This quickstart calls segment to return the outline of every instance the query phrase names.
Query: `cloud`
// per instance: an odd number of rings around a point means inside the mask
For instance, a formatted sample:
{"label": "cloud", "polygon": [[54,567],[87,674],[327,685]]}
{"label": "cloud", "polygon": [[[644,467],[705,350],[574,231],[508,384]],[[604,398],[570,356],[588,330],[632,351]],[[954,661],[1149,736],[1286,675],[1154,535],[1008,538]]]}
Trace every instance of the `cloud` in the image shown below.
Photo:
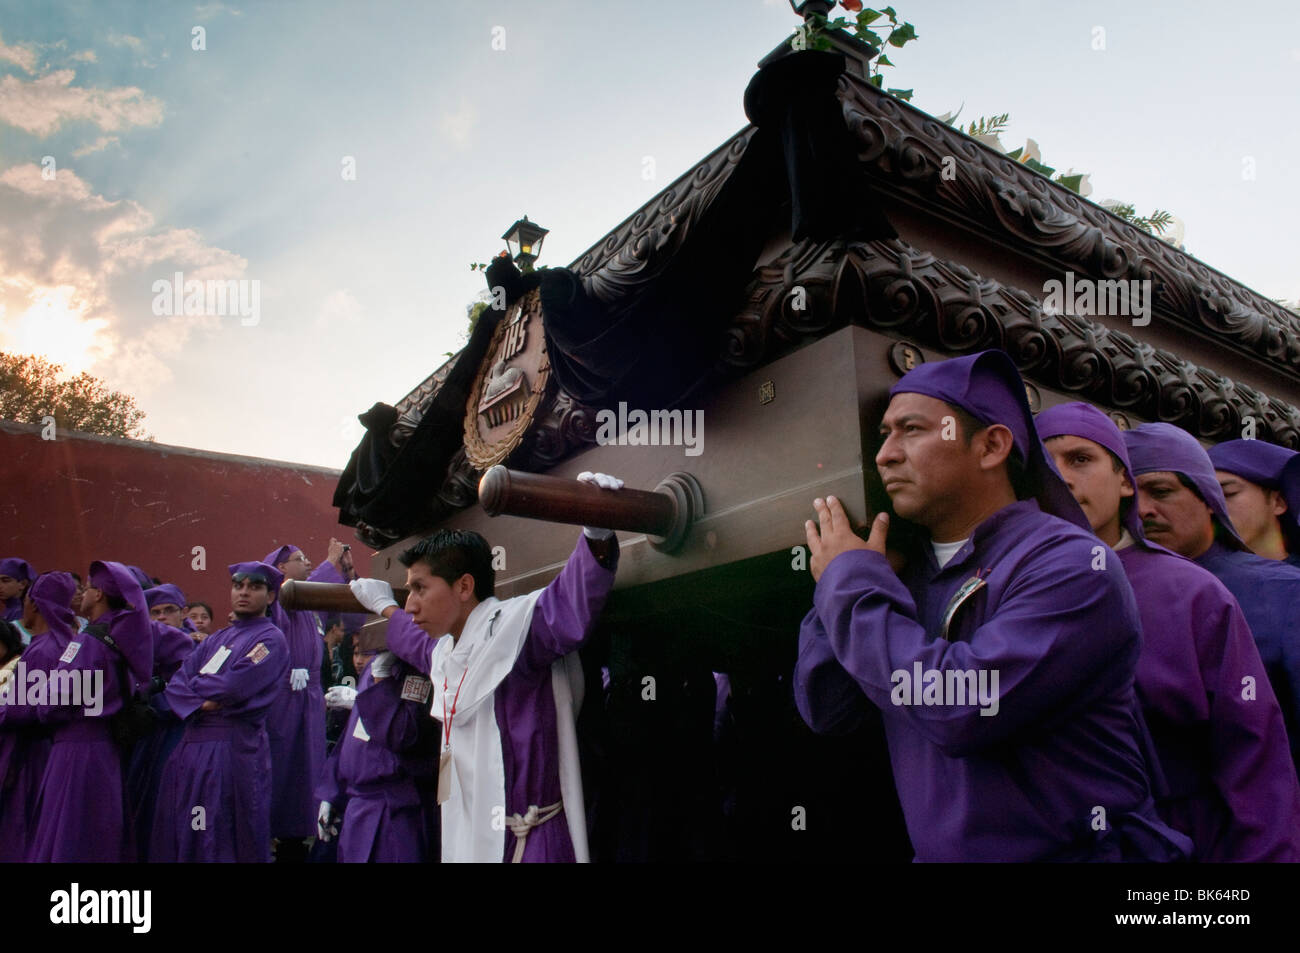
{"label": "cloud", "polygon": [[218,0],[212,2],[202,3],[196,6],[194,12],[197,17],[203,19],[209,19],[219,14],[226,13],[232,16],[242,16],[242,11],[228,6]]}
{"label": "cloud", "polygon": [[133,126],[153,126],[163,121],[163,101],[146,94],[137,87],[117,87],[105,89],[71,86],[76,73],[71,69],[55,70],[29,82],[10,75],[0,78],[0,122],[4,122],[43,138],[55,132],[66,122],[89,121],[105,131],[116,131]]}
{"label": "cloud", "polygon": [[7,61],[15,64],[29,74],[34,72],[37,60],[37,53],[34,47],[29,44],[20,44],[8,47],[0,37],[0,61]]}
{"label": "cloud", "polygon": [[94,50],[88,49],[83,51],[78,52],[71,55],[70,60],[91,63],[97,62],[97,55]]}
{"label": "cloud", "polygon": [[43,178],[41,168],[31,162],[0,171],[0,342],[0,348],[46,354],[76,370],[90,370],[115,387],[139,397],[164,389],[173,379],[171,367],[194,334],[217,328],[233,319],[214,316],[157,316],[152,311],[153,282],[183,271],[185,279],[238,279],[244,276],[248,262],[238,254],[207,244],[195,230],[160,226],[149,211],[132,200],[108,201],[70,169],[60,169],[52,180]]}
{"label": "cloud", "polygon": [[478,110],[475,104],[468,100],[464,100],[455,113],[444,113],[438,122],[438,129],[457,147],[463,149],[469,147],[473,130],[478,120]]}
{"label": "cloud", "polygon": [[107,148],[109,145],[118,144],[120,141],[117,136],[103,136],[91,143],[81,147],[73,151],[72,155],[75,159]]}
{"label": "cloud", "polygon": [[133,35],[119,33],[115,31],[107,34],[106,41],[110,44],[116,46],[126,46],[138,53],[143,52],[144,47],[144,43],[142,39]]}

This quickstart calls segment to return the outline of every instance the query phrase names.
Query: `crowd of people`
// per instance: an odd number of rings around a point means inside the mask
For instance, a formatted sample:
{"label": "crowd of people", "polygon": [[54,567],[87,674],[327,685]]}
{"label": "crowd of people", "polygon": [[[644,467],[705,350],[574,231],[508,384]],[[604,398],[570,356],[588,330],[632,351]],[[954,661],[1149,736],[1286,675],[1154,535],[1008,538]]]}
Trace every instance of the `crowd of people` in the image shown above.
{"label": "crowd of people", "polygon": [[[792,701],[813,732],[840,732],[876,719],[882,727],[911,850],[919,861],[1300,861],[1300,455],[1258,440],[1231,440],[1207,451],[1187,432],[1160,422],[1122,431],[1100,409],[1076,401],[1031,414],[1020,375],[1004,352],[989,351],[913,368],[892,387],[874,462],[893,510],[860,527],[835,497],[814,500],[816,519],[805,524],[815,596],[798,634]],[[318,568],[294,545],[232,566],[229,625],[215,626],[213,609],[121,562],[93,562],[85,582],[70,572],[35,573],[21,558],[0,560],[0,593],[8,620],[0,633],[0,859],[131,861],[587,861],[590,852],[575,723],[584,683],[577,651],[590,637],[614,582],[620,548],[612,530],[586,527],[560,575],[541,591],[498,600],[490,546],[478,533],[441,529],[401,554],[408,594],[401,607],[387,581],[355,578],[348,549],[336,539]],[[363,613],[329,616],[278,604],[284,579],[347,583]],[[357,634],[367,614],[386,620],[382,649]],[[618,493],[623,483],[605,474],[580,474],[599,493]]]}

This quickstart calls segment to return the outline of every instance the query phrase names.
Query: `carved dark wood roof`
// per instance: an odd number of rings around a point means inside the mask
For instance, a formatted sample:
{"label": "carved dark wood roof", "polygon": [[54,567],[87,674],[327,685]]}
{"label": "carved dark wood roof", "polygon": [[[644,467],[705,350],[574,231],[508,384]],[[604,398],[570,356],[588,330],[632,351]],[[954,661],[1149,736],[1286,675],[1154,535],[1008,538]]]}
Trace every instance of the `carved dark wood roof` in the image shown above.
{"label": "carved dark wood roof", "polygon": [[[1260,436],[1300,450],[1300,412],[1288,403],[1088,318],[1045,314],[1032,291],[1003,285],[955,261],[942,260],[900,241],[862,245],[794,246],[754,273],[749,306],[732,321],[719,361],[720,369],[757,366],[807,339],[850,321],[930,343],[952,353],[999,345],[1009,351],[1028,379],[1147,417],[1175,422],[1207,440],[1232,437],[1244,415],[1255,416]],[[1191,332],[1300,383],[1300,316],[1185,253],[908,104],[880,92],[862,78],[861,63],[853,63],[839,83],[845,119],[860,146],[859,157],[885,194],[971,235],[1002,245],[1053,270],[1100,279],[1150,279],[1157,291],[1153,320]],[[578,257],[570,266],[597,300],[617,299],[660,270],[733,170],[755,130],[747,125]],[[561,392],[537,445],[536,462],[552,464],[591,440],[589,414]],[[397,405],[407,419],[415,419],[455,362],[454,356]],[[472,481],[454,461],[442,497],[461,506]],[[809,310],[794,313],[788,297],[796,284],[814,293]],[[837,44],[845,53],[862,58],[852,44]],[[951,176],[941,175],[947,156],[953,157]]]}

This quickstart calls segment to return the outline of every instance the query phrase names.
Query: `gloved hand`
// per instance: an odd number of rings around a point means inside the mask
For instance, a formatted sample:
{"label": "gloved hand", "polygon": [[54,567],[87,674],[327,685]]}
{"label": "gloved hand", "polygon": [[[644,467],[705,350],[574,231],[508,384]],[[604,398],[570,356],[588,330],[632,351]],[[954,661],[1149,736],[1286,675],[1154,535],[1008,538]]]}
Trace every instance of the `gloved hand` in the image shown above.
{"label": "gloved hand", "polygon": [[290,682],[291,690],[296,692],[305,689],[308,683],[309,677],[308,669],[304,668],[296,668],[290,670]]}
{"label": "gloved hand", "polygon": [[353,708],[358,691],[353,687],[342,685],[338,685],[330,688],[325,694],[324,698],[327,709],[345,709],[349,710]]}
{"label": "gloved hand", "polygon": [[395,655],[389,651],[385,651],[376,655],[372,661],[370,666],[371,674],[373,679],[382,679],[390,676],[392,672],[396,659]]}
{"label": "gloved hand", "polygon": [[339,834],[339,823],[337,818],[333,817],[331,802],[321,800],[318,813],[317,832],[318,839],[326,843]]}
{"label": "gloved hand", "polygon": [[[577,476],[578,481],[594,485],[603,490],[619,490],[625,485],[623,480],[606,474],[584,471]],[[614,531],[610,529],[589,527],[583,526],[583,532],[586,537],[595,540],[605,540],[614,536]]]}
{"label": "gloved hand", "polygon": [[355,597],[369,612],[379,615],[389,606],[398,607],[391,585],[383,580],[360,578],[348,583]]}

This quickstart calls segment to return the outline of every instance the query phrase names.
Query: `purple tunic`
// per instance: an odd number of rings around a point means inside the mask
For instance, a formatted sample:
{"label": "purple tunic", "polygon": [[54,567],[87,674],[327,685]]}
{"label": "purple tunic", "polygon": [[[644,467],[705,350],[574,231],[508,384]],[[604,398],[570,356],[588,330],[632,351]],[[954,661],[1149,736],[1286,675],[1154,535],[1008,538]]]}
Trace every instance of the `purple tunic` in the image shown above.
{"label": "purple tunic", "polygon": [[[324,694],[319,677],[323,648],[319,614],[311,611],[287,611],[276,601],[272,606],[272,619],[284,634],[290,655],[289,670],[303,668],[309,672],[306,688],[292,691],[288,670],[266,721],[270,744],[272,777],[271,828],[273,838],[303,838],[315,835],[318,802],[313,796],[313,787],[325,760],[325,714]],[[325,562],[309,575],[309,581],[343,582],[331,563]]]}
{"label": "purple tunic", "polygon": [[[36,705],[0,704],[0,863],[24,862],[34,822],[34,810],[51,747],[51,730],[39,722]],[[52,629],[34,638],[20,656],[24,672],[53,670],[71,640],[67,635]]]}
{"label": "purple tunic", "polygon": [[1231,550],[1217,541],[1194,561],[1215,575],[1236,598],[1246,618],[1273,690],[1281,707],[1286,724],[1293,764],[1300,765],[1300,570],[1284,562],[1264,558],[1247,551]]}
{"label": "purple tunic", "polygon": [[[182,735],[183,727],[167,705],[164,693],[159,690],[151,694],[149,701],[158,719],[149,734],[137,741],[131,752],[126,778],[126,791],[128,810],[135,839],[138,860],[145,863],[149,858],[149,850],[158,789],[164,764]],[[156,620],[152,620],[154,639],[154,684],[164,687],[197,645],[185,632]]]}
{"label": "purple tunic", "polygon": [[[159,790],[150,854],[154,862],[269,862],[271,854],[270,811],[270,755],[265,726],[266,715],[288,674],[288,652],[283,635],[268,618],[241,620],[207,638],[195,648],[169,683],[165,694],[172,711],[186,722],[182,739],[166,764]],[[214,674],[204,674],[199,671],[224,647],[231,652]],[[205,700],[221,702],[217,711],[199,711]]]}
{"label": "purple tunic", "polygon": [[[419,740],[422,722],[431,720],[425,705],[430,694],[428,678],[399,660],[388,678],[375,681],[369,664],[360,679],[357,697],[344,732],[326,763],[314,793],[318,801],[328,801],[342,818],[337,859],[343,863],[419,863],[425,860],[426,839],[421,801],[405,755]],[[359,738],[358,721],[369,740]]]}
{"label": "purple tunic", "polygon": [[[555,703],[551,679],[551,664],[585,644],[613,586],[617,562],[617,549],[611,569],[601,567],[583,536],[560,574],[544,589],[535,606],[530,630],[513,669],[495,691],[495,712],[502,741],[507,814],[524,814],[531,805],[548,805],[561,801]],[[431,672],[432,653],[437,641],[420,630],[405,611],[399,609],[390,616],[387,636],[389,649],[424,673]],[[573,862],[575,858],[566,813],[562,812],[529,832],[522,862]],[[514,855],[514,838],[507,835],[503,861]]]}
{"label": "purple tunic", "polygon": [[[1194,861],[1300,861],[1300,786],[1292,764],[1283,718],[1244,615],[1233,596],[1215,577],[1192,562],[1164,550],[1131,545],[1118,553],[1137,596],[1145,642],[1137,669],[1137,688],[1169,791],[1157,801],[1162,817],[1194,840]],[[1243,678],[1253,678],[1255,691],[1243,699]]]}
{"label": "purple tunic", "polygon": [[123,798],[122,750],[111,736],[109,719],[122,709],[125,690],[121,660],[117,653],[86,630],[69,645],[81,642],[73,660],[56,662],[52,673],[68,673],[84,681],[83,672],[91,675],[92,685],[102,679],[102,712],[96,717],[89,716],[84,698],[74,705],[70,696],[48,698],[47,704],[38,707],[39,720],[52,728],[51,747],[35,811],[35,823],[27,856],[30,862],[124,862],[134,858],[126,831]]}
{"label": "purple tunic", "polygon": [[[868,700],[881,711],[905,820],[919,861],[1178,860],[1190,854],[1191,842],[1158,820],[1140,740],[1144,730],[1132,680],[1141,646],[1137,608],[1118,558],[1089,532],[1041,511],[1034,500],[1007,505],[984,521],[942,570],[926,546],[899,580],[883,556],[866,550],[841,553],[828,564],[815,589],[813,610],[803,620],[795,677],[795,700],[806,722],[819,733],[854,726]],[[957,685],[957,673],[999,675],[996,715],[980,714],[992,706],[973,702],[924,705],[923,693],[898,694],[917,668]],[[978,571],[986,583],[953,614],[948,641],[939,636],[953,594]],[[1098,546],[1104,551],[1105,568],[1096,568]]]}

